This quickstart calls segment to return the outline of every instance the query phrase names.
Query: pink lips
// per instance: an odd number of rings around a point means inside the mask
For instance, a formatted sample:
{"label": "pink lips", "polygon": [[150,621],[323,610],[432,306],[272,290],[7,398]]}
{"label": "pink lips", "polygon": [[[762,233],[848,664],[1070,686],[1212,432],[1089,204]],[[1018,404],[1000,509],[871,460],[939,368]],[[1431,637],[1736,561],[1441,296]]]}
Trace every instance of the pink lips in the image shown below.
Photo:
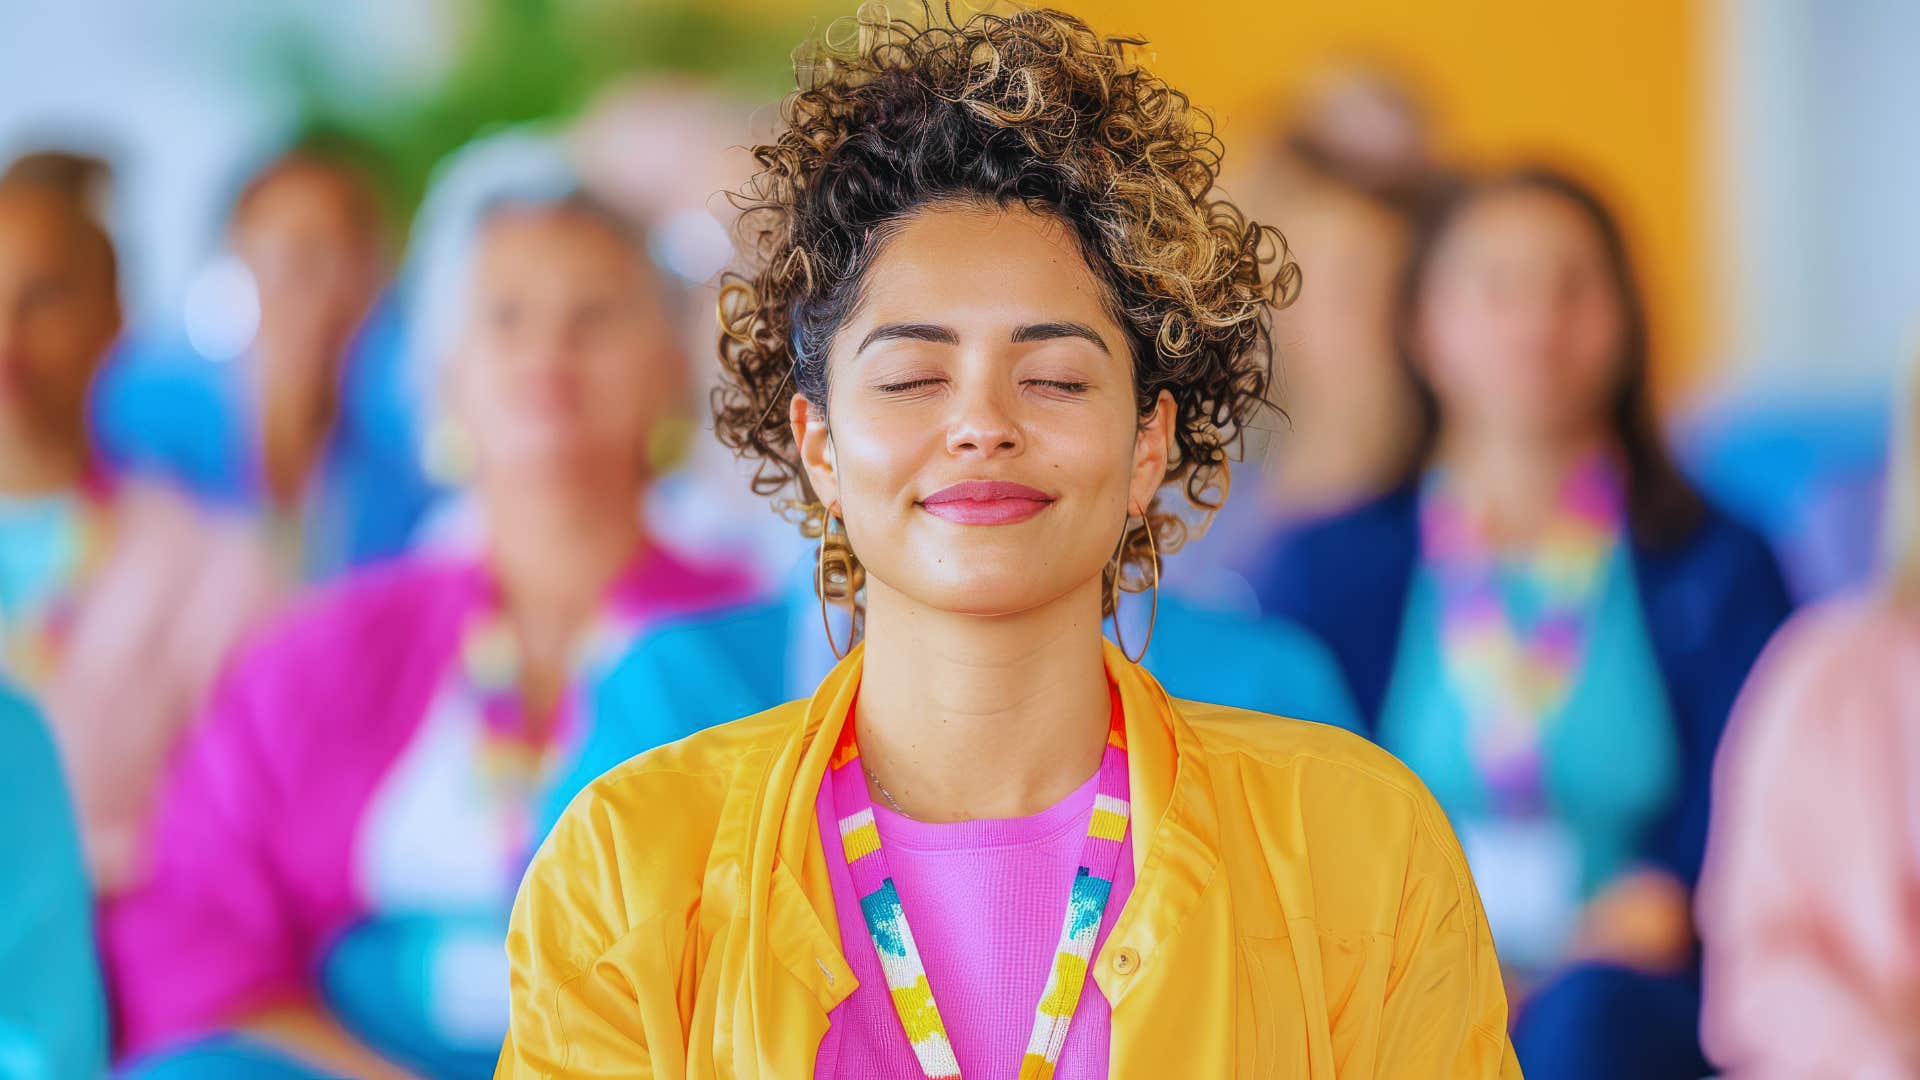
{"label": "pink lips", "polygon": [[938,517],[961,524],[986,525],[1011,524],[1029,519],[1037,515],[1054,500],[1044,492],[1024,485],[1003,481],[966,481],[949,486],[925,497],[921,502],[923,508]]}

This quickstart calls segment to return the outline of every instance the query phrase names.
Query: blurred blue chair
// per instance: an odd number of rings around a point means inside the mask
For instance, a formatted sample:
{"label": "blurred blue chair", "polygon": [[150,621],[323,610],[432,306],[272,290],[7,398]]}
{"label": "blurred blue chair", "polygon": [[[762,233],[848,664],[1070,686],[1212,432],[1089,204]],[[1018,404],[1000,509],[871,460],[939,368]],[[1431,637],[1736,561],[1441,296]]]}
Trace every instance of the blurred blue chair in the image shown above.
{"label": "blurred blue chair", "polygon": [[1714,402],[1676,424],[1674,446],[1683,469],[1717,503],[1764,532],[1779,556],[1797,601],[1806,602],[1867,583],[1877,566],[1881,511],[1889,438],[1889,412],[1883,395],[1807,401],[1776,394],[1754,394]]}

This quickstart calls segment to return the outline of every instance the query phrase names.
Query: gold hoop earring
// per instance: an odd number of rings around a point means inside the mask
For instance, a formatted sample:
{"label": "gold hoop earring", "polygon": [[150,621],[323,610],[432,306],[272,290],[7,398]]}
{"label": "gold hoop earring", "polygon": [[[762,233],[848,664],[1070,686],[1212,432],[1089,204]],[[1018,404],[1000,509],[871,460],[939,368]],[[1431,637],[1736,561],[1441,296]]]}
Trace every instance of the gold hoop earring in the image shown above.
{"label": "gold hoop earring", "polygon": [[[854,644],[851,636],[846,650],[842,650],[835,641],[828,612],[827,588],[826,551],[834,523],[839,515],[831,508],[827,508],[818,545],[815,584],[818,597],[823,628],[830,648],[838,660],[843,660]],[[845,536],[845,529],[842,523],[841,535]]]}
{"label": "gold hoop earring", "polygon": [[1160,562],[1151,523],[1143,518],[1143,524],[1149,544],[1152,572],[1150,591],[1152,595],[1148,632],[1139,654],[1134,656],[1127,648],[1124,641],[1119,607],[1120,581],[1127,536],[1131,530],[1130,524],[1124,531],[1115,559],[1115,567],[1110,588],[1115,641],[1130,662],[1139,665],[1150,645],[1157,620],[1158,599],[1160,584]]}

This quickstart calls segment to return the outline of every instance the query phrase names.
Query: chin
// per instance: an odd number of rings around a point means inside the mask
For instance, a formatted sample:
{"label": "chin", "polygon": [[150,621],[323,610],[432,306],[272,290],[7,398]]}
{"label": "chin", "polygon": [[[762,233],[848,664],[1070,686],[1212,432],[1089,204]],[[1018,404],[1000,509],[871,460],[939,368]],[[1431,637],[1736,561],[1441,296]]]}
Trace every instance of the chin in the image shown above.
{"label": "chin", "polygon": [[979,617],[1009,616],[1036,609],[1058,600],[1073,591],[1073,585],[1039,578],[1031,573],[1010,568],[1003,571],[988,573],[973,572],[911,581],[898,590],[919,605],[936,610]]}

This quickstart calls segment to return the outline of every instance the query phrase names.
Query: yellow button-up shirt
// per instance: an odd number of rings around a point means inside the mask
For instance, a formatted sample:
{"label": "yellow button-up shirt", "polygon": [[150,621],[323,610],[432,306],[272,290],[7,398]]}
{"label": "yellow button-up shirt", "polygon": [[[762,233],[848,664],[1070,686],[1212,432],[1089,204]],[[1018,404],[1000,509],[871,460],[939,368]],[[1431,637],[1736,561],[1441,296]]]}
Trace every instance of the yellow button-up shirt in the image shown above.
{"label": "yellow button-up shirt", "polygon": [[[1366,741],[1332,727],[1169,699],[1155,680],[1108,645],[1107,670],[1120,692],[1128,741],[1136,882],[1091,970],[1111,1006],[1111,1079],[1520,1077],[1506,1031],[1507,1006],[1488,926],[1456,839],[1429,793],[1405,767]],[[535,858],[515,906],[507,945],[512,965],[512,1018],[497,1077],[674,1077],[806,1080],[833,1009],[853,991],[815,814],[816,794],[861,677],[856,649],[812,696],[637,757],[601,777],[574,802]]]}

